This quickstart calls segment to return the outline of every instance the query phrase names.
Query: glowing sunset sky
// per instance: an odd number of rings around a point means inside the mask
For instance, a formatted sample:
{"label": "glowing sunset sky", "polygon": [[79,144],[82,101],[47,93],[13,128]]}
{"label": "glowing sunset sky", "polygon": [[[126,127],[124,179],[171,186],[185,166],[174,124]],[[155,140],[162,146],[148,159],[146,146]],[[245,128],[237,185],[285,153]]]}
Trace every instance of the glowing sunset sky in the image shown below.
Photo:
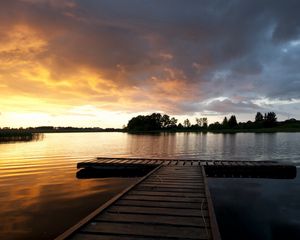
{"label": "glowing sunset sky", "polygon": [[135,115],[157,111],[169,114],[181,119],[188,117],[193,121],[194,117],[207,116],[210,123],[222,119],[225,115],[236,114],[239,120],[253,119],[256,112],[275,111],[281,120],[290,117],[300,118],[300,1],[295,0],[285,1],[245,1],[151,0],[27,0],[2,0],[0,4],[0,127],[21,127],[46,125],[61,126],[79,126],[120,127]]}

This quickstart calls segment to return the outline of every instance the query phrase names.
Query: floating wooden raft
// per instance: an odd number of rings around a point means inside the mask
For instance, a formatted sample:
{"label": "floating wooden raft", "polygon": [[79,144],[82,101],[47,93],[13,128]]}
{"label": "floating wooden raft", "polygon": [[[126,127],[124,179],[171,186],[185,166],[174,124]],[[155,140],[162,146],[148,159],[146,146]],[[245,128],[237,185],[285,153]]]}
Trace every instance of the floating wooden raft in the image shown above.
{"label": "floating wooden raft", "polygon": [[296,177],[297,170],[295,166],[288,164],[280,164],[274,161],[226,161],[190,160],[159,159],[129,158],[96,158],[98,159],[77,163],[77,169],[84,169],[76,174],[78,178],[110,177],[119,177],[142,176],[151,169],[158,165],[169,166],[203,166],[207,177],[245,177],[264,178],[287,179],[292,179]]}
{"label": "floating wooden raft", "polygon": [[147,175],[141,178],[134,184],[96,210],[80,222],[61,235],[55,240],[67,239],[88,240],[92,239],[99,240],[127,240],[131,239],[133,240],[160,239],[164,240],[179,239],[211,239],[213,240],[220,239],[220,236],[206,179],[207,171],[214,175],[224,174],[228,172],[228,166],[235,168],[240,167],[244,168],[251,167],[270,166],[268,167],[280,166],[284,169],[290,166],[279,165],[274,162],[226,161],[202,161],[159,159],[143,159],[99,158],[95,160],[78,163],[77,167],[89,170],[118,169],[120,172],[122,169],[149,166],[153,168]]}

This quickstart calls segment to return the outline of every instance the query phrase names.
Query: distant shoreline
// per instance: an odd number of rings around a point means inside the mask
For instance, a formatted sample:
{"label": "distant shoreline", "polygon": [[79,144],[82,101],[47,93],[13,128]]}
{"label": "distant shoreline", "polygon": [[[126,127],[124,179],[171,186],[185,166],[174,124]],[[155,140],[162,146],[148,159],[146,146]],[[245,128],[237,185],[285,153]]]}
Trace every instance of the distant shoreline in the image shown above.
{"label": "distant shoreline", "polygon": [[12,138],[12,141],[19,141],[28,140],[34,137],[35,134],[52,133],[90,133],[113,132],[117,132],[133,134],[148,134],[171,133],[211,133],[222,134],[245,133],[266,133],[289,132],[300,132],[300,128],[288,128],[277,127],[273,128],[269,128],[249,129],[207,129],[166,129],[143,131],[129,131],[125,129],[90,129],[80,128],[58,129],[38,129],[34,128],[30,129],[0,129],[0,141],[8,141]]}
{"label": "distant shoreline", "polygon": [[217,133],[215,134],[220,133],[226,134],[229,133],[268,133],[287,132],[300,132],[300,128],[264,128],[260,129],[230,129],[210,130],[184,130],[186,129],[180,130],[162,130],[142,131],[126,131],[127,133],[134,134],[141,134],[154,133],[152,134],[159,133]]}

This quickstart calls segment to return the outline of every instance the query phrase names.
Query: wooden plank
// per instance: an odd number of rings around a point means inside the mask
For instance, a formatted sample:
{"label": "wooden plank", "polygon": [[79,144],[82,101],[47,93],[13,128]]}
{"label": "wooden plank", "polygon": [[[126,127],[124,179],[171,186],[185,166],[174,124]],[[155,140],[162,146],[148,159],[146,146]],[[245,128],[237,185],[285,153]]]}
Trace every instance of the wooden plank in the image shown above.
{"label": "wooden plank", "polygon": [[165,181],[182,183],[201,183],[203,182],[203,178],[202,176],[198,176],[200,177],[193,180],[189,179],[182,179],[167,177],[169,178],[162,178],[158,176],[151,176],[149,179],[149,181],[157,181],[161,182]]}
{"label": "wooden plank", "polygon": [[165,161],[164,160],[162,164],[165,165],[167,165],[171,162],[166,160]]}
{"label": "wooden plank", "polygon": [[134,160],[132,160],[133,165],[134,164],[138,164],[142,162],[144,160],[138,159]]}
{"label": "wooden plank", "polygon": [[167,162],[169,163],[167,164],[168,166],[172,164],[170,163],[174,162],[172,160]]}
{"label": "wooden plank", "polygon": [[[193,176],[200,175],[200,177],[202,173],[199,173],[199,169],[189,169],[183,166],[182,165],[183,170],[178,170],[176,169],[172,170],[168,170],[161,172],[160,171],[160,175],[167,175],[177,173],[175,174],[187,175],[187,173],[189,173],[193,175]],[[194,167],[189,167],[192,168]]]}
{"label": "wooden plank", "polygon": [[108,159],[124,160],[129,160],[133,161],[134,160],[173,160],[171,159],[165,158],[167,159],[161,158],[147,158],[131,157],[97,157],[97,159],[106,159],[110,160]]}
{"label": "wooden plank", "polygon": [[146,182],[144,183],[148,183],[155,182],[160,184],[164,183],[168,183],[173,184],[171,183],[178,184],[190,185],[197,184],[203,184],[203,180],[202,178],[204,177],[200,176],[202,177],[195,178],[195,181],[188,180],[182,179],[184,180],[177,179],[173,180],[175,179],[158,178],[151,178]]}
{"label": "wooden plank", "polygon": [[[212,237],[215,240],[221,240],[221,237],[217,223],[217,222],[213,206],[212,200],[209,189],[208,188],[207,180],[205,177],[204,180],[206,182],[205,187],[205,191],[207,199],[208,211],[209,218],[210,222]],[[205,174],[205,170],[203,166],[201,170],[202,170],[203,174]]]}
{"label": "wooden plank", "polygon": [[160,175],[165,175],[175,173],[186,175],[189,173],[194,175],[194,176],[198,174],[202,175],[201,174],[200,172],[199,174],[199,168],[198,170],[196,166],[196,169],[189,169],[194,167],[190,166],[191,167],[183,166],[182,166],[182,169],[181,170],[175,169],[173,169],[161,171]]}
{"label": "wooden plank", "polygon": [[191,177],[187,176],[182,176],[178,175],[177,178],[175,175],[174,177],[175,173],[174,173],[172,177],[172,175],[168,175],[156,177],[153,176],[151,179],[155,178],[157,179],[166,180],[182,182],[186,181],[187,182],[193,182],[197,181],[195,182],[203,181],[202,179],[202,175],[198,176]]}
{"label": "wooden plank", "polygon": [[162,164],[164,160],[163,159],[159,159],[158,161],[157,159],[157,164]]}
{"label": "wooden plank", "polygon": [[144,164],[150,164],[151,160],[144,160]]}
{"label": "wooden plank", "polygon": [[[201,209],[201,205],[199,203],[187,202],[184,203],[180,202],[170,202],[164,201],[166,202],[160,201],[147,201],[133,200],[129,200],[123,199],[118,201],[114,204],[117,206],[131,206],[150,207],[158,207],[173,208],[192,209]],[[204,206],[206,210],[207,209],[207,205],[205,204]]]}
{"label": "wooden plank", "polygon": [[167,180],[163,181],[158,179],[150,179],[146,181],[145,182],[145,183],[154,184],[171,184],[176,185],[180,184],[184,186],[197,185],[195,186],[204,184],[203,180],[200,179],[196,181],[187,181],[189,182],[183,181],[173,181]]}
{"label": "wooden plank", "polygon": [[[72,240],[145,240],[149,239],[142,236],[125,235],[113,234],[105,234],[101,235],[90,233],[77,233],[76,235],[72,237]],[[170,240],[170,238],[160,238],[160,240]]]}
{"label": "wooden plank", "polygon": [[204,199],[205,201],[205,196],[193,196],[189,197],[179,196],[171,196],[153,195],[152,196],[148,195],[131,195],[123,198],[125,199],[132,200],[147,201],[151,201],[170,202],[177,202],[181,203],[186,202],[194,203],[194,202],[199,204],[200,202],[201,204]]}
{"label": "wooden plank", "polygon": [[124,163],[128,164],[132,161],[130,160],[126,159],[125,158]]}
{"label": "wooden plank", "polygon": [[118,164],[123,164],[127,162],[129,160],[118,160]]}
{"label": "wooden plank", "polygon": [[150,179],[157,178],[155,179],[166,180],[177,181],[181,181],[192,182],[190,183],[197,181],[195,182],[199,181],[203,181],[202,180],[199,175],[199,179],[191,178],[181,178],[183,177],[179,178],[173,177],[169,176],[171,177],[154,177]]}
{"label": "wooden plank", "polygon": [[90,221],[101,212],[103,211],[111,205],[129,191],[137,185],[143,181],[160,168],[162,166],[159,166],[150,172],[145,176],[141,178],[136,182],[131,185],[120,193],[105,203],[86,217],[84,218],[79,222],[67,230],[56,238],[54,239],[57,240],[61,240],[65,239],[79,229]]}
{"label": "wooden plank", "polygon": [[187,184],[173,183],[160,182],[160,184],[152,183],[150,182],[146,182],[142,184],[144,185],[142,186],[147,187],[154,187],[152,188],[159,187],[165,187],[176,188],[193,189],[198,189],[204,186],[204,183],[191,184]]}
{"label": "wooden plank", "polygon": [[156,160],[149,160],[151,161],[147,164],[155,164],[156,162]]}
{"label": "wooden plank", "polygon": [[222,164],[226,166],[230,166],[231,164],[231,162],[226,161],[225,160]]}
{"label": "wooden plank", "polygon": [[171,164],[173,166],[178,165],[178,160],[173,160]]}
{"label": "wooden plank", "polygon": [[147,182],[147,184],[145,184],[145,186],[154,187],[158,186],[167,187],[187,188],[196,188],[198,189],[203,187],[204,185],[205,184],[200,182],[196,183],[185,183],[175,182],[165,181],[167,182],[150,181],[152,182]]}
{"label": "wooden plank", "polygon": [[114,159],[110,159],[110,160],[105,163],[116,163],[120,160]]}
{"label": "wooden plank", "polygon": [[111,161],[113,159],[96,159],[92,162],[99,163],[107,163]]}
{"label": "wooden plank", "polygon": [[205,197],[205,193],[204,192],[188,193],[170,192],[165,192],[147,191],[134,191],[127,195],[123,197],[125,198],[130,198],[136,196],[143,196],[139,198],[142,198],[148,196],[153,196],[170,197],[187,198],[200,198]]}
{"label": "wooden plank", "polygon": [[203,218],[188,216],[190,217],[180,216],[181,217],[175,216],[177,217],[169,216],[152,216],[140,214],[119,214],[109,213],[105,213],[100,217],[96,217],[95,220],[98,221],[112,221],[116,222],[120,221],[125,222],[140,222],[145,224],[149,223],[156,224],[164,224],[173,225],[203,227],[208,226],[206,225],[210,223],[208,218],[203,219]]}
{"label": "wooden plank", "polygon": [[193,193],[201,191],[205,192],[204,191],[204,186],[200,188],[184,188],[166,187],[159,186],[155,187],[149,187],[141,185],[142,186],[137,186],[135,189],[135,191],[147,191],[164,192],[172,192],[189,193]]}
{"label": "wooden plank", "polygon": [[[189,174],[185,172],[186,173],[175,172],[172,172],[163,174],[158,175],[162,178],[167,177],[172,177],[172,178],[176,177],[178,179],[183,178],[187,178],[191,179],[191,178],[195,179],[202,175],[200,175],[195,172],[196,173],[192,173],[192,172]],[[176,174],[176,176],[173,175]]]}
{"label": "wooden plank", "polygon": [[[164,172],[159,174],[160,177],[185,177],[196,178],[200,176],[202,176],[202,174],[200,174],[196,171],[194,172],[187,170],[186,171],[180,172],[181,171],[176,171]],[[176,174],[176,176],[173,175]]]}
{"label": "wooden plank", "polygon": [[151,181],[162,183],[166,182],[164,183],[167,183],[168,182],[176,184],[181,184],[179,183],[186,184],[202,184],[203,182],[202,177],[194,181],[190,180],[181,180],[177,179],[163,178],[153,178],[149,179],[149,183]]}
{"label": "wooden plank", "polygon": [[173,161],[169,159],[130,159],[130,161],[122,158],[117,160],[116,164],[133,164],[148,164],[153,163],[160,164],[160,168],[150,174],[145,178],[110,204],[91,218],[84,224],[79,226],[77,231],[70,232],[78,239],[94,239],[90,236],[96,236],[100,239],[165,239],[212,239],[212,231],[210,227],[212,214],[211,213],[211,206],[207,199],[207,184],[203,167],[199,165],[200,161],[189,160]]}
{"label": "wooden plank", "polygon": [[179,208],[175,210],[171,208],[166,208],[148,207],[128,206],[120,206],[112,205],[107,211],[107,212],[114,213],[138,213],[152,215],[159,215],[180,216],[188,216],[201,217],[203,216],[207,218],[208,214],[207,210],[203,210],[203,211],[195,209],[181,209]]}
{"label": "wooden plank", "polygon": [[115,223],[117,222],[110,223],[100,222],[94,222],[83,228],[82,232],[93,232],[99,234],[103,233],[126,234],[141,236],[158,237],[172,237],[185,239],[189,238],[190,239],[205,239],[210,238],[210,234],[205,228],[195,227],[189,227],[169,226],[150,224],[142,224],[134,223],[136,224],[128,223]]}

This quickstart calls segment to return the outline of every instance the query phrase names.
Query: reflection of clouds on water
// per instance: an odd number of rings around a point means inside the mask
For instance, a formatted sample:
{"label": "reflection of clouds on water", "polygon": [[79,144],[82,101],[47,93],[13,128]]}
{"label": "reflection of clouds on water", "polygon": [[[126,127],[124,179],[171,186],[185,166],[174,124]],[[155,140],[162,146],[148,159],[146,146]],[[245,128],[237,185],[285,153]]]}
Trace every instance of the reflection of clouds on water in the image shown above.
{"label": "reflection of clouds on water", "polygon": [[[76,177],[76,163],[81,158],[73,158],[58,156],[51,156],[51,150],[45,152],[43,157],[40,151],[39,153],[33,151],[31,157],[22,158],[24,149],[17,149],[15,144],[7,145],[6,152],[3,151],[0,160],[0,168],[1,172],[0,179],[0,217],[1,221],[0,230],[0,239],[53,239],[65,229],[76,223],[85,216],[124,188],[129,184],[130,180],[111,178],[79,181]],[[47,141],[46,145],[53,146]],[[24,147],[29,146],[25,144],[20,145]]]}
{"label": "reflection of clouds on water", "polygon": [[231,240],[238,239],[275,240],[279,239],[298,240],[300,235],[300,195],[299,193],[300,179],[299,174],[296,179],[291,180],[257,179],[210,179],[209,183],[214,203],[216,213],[223,240],[229,239]]}
{"label": "reflection of clouds on water", "polygon": [[[122,133],[54,133],[45,135],[43,141],[0,144],[0,232],[9,231],[24,234],[29,231],[38,233],[37,228],[45,223],[48,232],[53,230],[55,219],[65,223],[76,220],[70,212],[85,215],[84,211],[90,211],[84,207],[100,206],[102,200],[120,189],[123,182],[116,179],[94,180],[79,180],[75,178],[77,162],[90,159],[97,156],[117,157],[148,157],[221,160],[266,160],[293,161],[299,164],[300,133],[261,134],[245,133],[232,134],[192,133],[170,133],[151,135],[137,135]],[[297,224],[297,219],[300,200],[297,195],[299,179],[293,180],[268,180],[242,179],[236,180],[226,179],[224,180],[213,180],[218,184],[214,184],[212,190],[217,192],[216,204],[221,204],[218,199],[222,200],[226,207],[222,209],[224,216],[231,214],[238,223],[243,223],[243,213],[237,209],[245,210],[249,216],[253,216],[251,224],[257,222],[255,214],[269,208],[267,216],[260,214],[260,221],[277,218],[272,216],[281,214],[291,226]],[[267,206],[261,207],[260,203],[262,199],[268,201]],[[237,208],[232,208],[233,203]]]}

